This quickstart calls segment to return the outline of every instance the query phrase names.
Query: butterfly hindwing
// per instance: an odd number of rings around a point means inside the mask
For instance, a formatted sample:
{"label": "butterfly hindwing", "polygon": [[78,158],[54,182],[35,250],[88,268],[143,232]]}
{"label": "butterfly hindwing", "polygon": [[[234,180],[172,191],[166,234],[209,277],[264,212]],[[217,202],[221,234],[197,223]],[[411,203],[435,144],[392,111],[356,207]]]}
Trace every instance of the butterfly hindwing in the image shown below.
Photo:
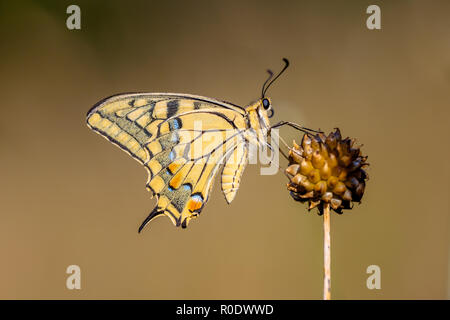
{"label": "butterfly hindwing", "polygon": [[[151,159],[148,164],[151,173],[147,188],[158,196],[158,211],[166,213],[175,225],[186,227],[191,218],[197,217],[209,197],[213,179],[218,169],[232,152],[240,145],[245,145],[244,139],[239,131],[229,137],[229,131],[214,131],[201,134],[196,133],[192,135],[192,140],[169,146]],[[200,152],[193,150],[197,147]]]}

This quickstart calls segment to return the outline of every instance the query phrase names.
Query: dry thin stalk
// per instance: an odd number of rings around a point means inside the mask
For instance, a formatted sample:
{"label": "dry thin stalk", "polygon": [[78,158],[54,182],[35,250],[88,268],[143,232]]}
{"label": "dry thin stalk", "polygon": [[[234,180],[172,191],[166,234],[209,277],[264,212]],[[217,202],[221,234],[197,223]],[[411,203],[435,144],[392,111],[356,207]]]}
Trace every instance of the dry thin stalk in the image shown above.
{"label": "dry thin stalk", "polygon": [[337,127],[333,132],[327,135],[321,132],[313,136],[309,134],[304,135],[300,144],[293,142],[293,147],[289,149],[289,165],[285,172],[289,180],[287,187],[293,199],[302,203],[308,203],[308,211],[317,208],[319,215],[323,215],[324,233],[324,275],[323,300],[331,300],[331,284],[330,223],[330,210],[342,215],[343,210],[351,210],[355,202],[361,202],[368,176],[364,168],[368,166],[367,157],[362,154],[360,147],[355,145],[355,139],[347,138],[343,139],[340,131]]}
{"label": "dry thin stalk", "polygon": [[330,206],[327,202],[324,206],[323,214],[324,232],[324,289],[323,300],[331,300],[331,272],[330,267],[331,263],[330,250]]}

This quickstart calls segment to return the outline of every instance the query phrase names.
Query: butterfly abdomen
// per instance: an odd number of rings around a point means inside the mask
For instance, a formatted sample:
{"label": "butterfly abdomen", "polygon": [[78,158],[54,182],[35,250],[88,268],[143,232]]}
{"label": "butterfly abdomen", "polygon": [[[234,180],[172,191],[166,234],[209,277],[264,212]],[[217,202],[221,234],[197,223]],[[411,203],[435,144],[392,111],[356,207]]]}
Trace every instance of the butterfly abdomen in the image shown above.
{"label": "butterfly abdomen", "polygon": [[227,203],[231,203],[233,200],[239,188],[242,174],[248,161],[248,147],[246,143],[242,143],[237,145],[227,160],[223,168],[221,176],[221,186]]}

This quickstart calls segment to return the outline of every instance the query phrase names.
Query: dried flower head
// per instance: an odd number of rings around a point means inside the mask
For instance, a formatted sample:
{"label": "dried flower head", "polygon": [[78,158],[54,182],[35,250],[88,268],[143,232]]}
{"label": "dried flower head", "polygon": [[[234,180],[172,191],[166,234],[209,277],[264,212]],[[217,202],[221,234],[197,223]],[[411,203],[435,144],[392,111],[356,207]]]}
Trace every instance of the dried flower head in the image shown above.
{"label": "dried flower head", "polygon": [[295,142],[289,153],[289,167],[285,170],[290,179],[288,186],[291,196],[297,201],[309,203],[309,209],[318,208],[319,214],[323,213],[324,204],[329,203],[331,208],[340,215],[343,209],[352,209],[352,202],[360,202],[364,193],[366,181],[368,176],[363,167],[367,166],[367,156],[363,156],[359,147],[354,146],[355,140],[348,138],[342,139],[340,129],[336,129],[327,136],[321,133],[311,137],[305,134],[299,147]]}

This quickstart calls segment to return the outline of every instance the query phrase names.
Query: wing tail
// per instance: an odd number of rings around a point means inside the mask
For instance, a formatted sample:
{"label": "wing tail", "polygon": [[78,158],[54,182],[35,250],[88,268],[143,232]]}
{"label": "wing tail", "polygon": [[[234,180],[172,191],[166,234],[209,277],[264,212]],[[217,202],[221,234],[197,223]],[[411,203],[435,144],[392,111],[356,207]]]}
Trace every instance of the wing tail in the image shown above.
{"label": "wing tail", "polygon": [[138,230],[138,233],[142,233],[141,232],[146,225],[152,220],[157,217],[161,216],[165,213],[162,211],[158,210],[158,207],[155,207],[153,210],[145,220],[143,221]]}

